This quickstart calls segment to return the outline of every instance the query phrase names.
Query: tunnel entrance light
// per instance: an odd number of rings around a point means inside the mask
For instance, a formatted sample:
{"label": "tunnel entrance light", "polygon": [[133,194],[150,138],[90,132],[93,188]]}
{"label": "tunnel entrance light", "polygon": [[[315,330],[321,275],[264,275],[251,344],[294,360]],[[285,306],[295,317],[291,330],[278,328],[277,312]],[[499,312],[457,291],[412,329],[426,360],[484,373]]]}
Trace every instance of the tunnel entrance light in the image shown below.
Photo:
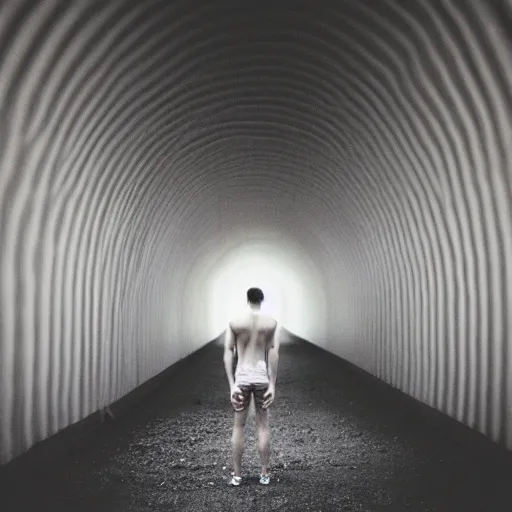
{"label": "tunnel entrance light", "polygon": [[247,305],[246,291],[252,287],[261,288],[265,296],[261,312],[271,315],[278,321],[280,326],[300,335],[308,333],[319,317],[319,310],[323,309],[322,291],[308,268],[295,253],[282,248],[260,243],[253,243],[234,250],[221,261],[212,278],[209,299],[209,323],[213,331],[219,333],[224,331],[230,319],[246,311]]}
{"label": "tunnel entrance light", "polygon": [[181,351],[186,355],[192,346],[199,348],[208,340],[213,340],[223,334],[230,320],[247,310],[247,290],[252,287],[261,288],[265,296],[261,311],[274,317],[281,327],[303,338],[320,343],[324,342],[327,323],[327,304],[325,296],[325,284],[321,271],[300,245],[270,231],[253,234],[240,233],[223,240],[200,256],[191,266],[183,300],[183,328],[180,335],[183,340]]}

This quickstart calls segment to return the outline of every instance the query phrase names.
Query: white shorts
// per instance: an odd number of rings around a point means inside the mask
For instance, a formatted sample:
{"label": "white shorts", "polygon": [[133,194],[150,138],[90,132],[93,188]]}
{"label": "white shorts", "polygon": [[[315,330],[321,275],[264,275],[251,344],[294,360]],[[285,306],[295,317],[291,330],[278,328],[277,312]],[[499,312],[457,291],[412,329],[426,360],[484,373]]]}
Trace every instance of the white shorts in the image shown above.
{"label": "white shorts", "polygon": [[269,384],[270,383],[268,375],[267,368],[265,361],[261,360],[257,362],[256,367],[252,366],[237,366],[235,373],[235,384],[238,385],[265,384]]}

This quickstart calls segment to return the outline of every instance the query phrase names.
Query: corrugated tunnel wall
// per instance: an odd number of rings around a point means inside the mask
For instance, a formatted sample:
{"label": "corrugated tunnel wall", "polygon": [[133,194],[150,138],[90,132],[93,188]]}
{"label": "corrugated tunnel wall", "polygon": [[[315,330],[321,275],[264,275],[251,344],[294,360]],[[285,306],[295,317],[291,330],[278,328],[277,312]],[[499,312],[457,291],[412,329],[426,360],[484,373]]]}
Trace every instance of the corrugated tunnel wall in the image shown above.
{"label": "corrugated tunnel wall", "polygon": [[107,405],[220,334],[232,306],[242,300],[245,285],[264,283],[271,309],[286,328],[365,369],[398,388],[512,449],[512,215],[511,211],[512,101],[512,1],[358,1],[281,3],[60,0],[0,1],[0,267],[1,271],[0,334],[0,461],[5,463],[56,432]]}

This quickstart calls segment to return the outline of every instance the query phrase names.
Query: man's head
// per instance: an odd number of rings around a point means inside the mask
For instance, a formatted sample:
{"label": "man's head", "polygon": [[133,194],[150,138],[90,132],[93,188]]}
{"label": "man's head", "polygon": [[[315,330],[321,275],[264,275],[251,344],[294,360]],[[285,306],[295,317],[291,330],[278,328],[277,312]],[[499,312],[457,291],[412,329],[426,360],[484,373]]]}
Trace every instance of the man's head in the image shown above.
{"label": "man's head", "polygon": [[261,289],[257,288],[250,288],[247,292],[247,300],[250,306],[260,306],[264,299],[264,295]]}

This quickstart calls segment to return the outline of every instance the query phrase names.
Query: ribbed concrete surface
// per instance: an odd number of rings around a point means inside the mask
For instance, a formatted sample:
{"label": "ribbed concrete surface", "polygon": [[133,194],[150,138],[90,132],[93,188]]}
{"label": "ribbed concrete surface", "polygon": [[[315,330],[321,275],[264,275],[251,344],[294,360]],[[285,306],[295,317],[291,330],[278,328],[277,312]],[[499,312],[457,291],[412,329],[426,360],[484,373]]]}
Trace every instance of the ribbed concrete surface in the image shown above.
{"label": "ribbed concrete surface", "polygon": [[511,166],[512,130],[511,3],[507,1],[342,1],[335,7],[306,2],[287,7],[264,1],[250,6],[235,2],[5,0],[0,3],[0,317],[0,462],[6,462],[64,427],[106,405],[219,334],[208,320],[209,306],[203,294],[214,268],[229,248],[257,240],[266,252],[287,247],[298,274],[309,268],[301,318],[289,316],[289,328],[508,447],[512,448],[512,260]]}

